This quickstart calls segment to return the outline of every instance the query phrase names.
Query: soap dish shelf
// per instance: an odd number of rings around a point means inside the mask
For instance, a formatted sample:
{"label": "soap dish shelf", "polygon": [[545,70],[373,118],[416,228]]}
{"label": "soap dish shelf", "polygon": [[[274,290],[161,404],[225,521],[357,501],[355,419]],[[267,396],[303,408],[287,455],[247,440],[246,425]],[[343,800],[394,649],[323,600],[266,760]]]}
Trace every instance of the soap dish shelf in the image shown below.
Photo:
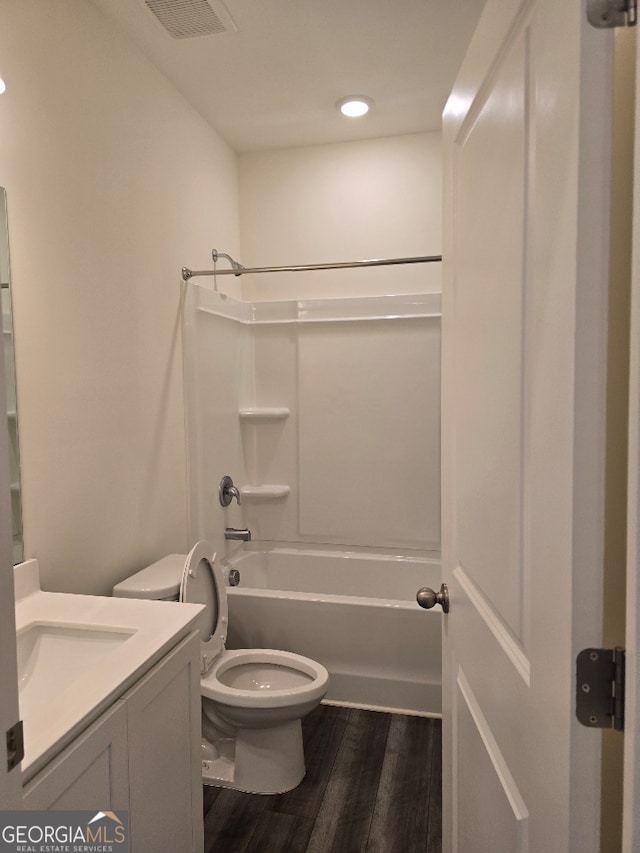
{"label": "soap dish shelf", "polygon": [[243,501],[263,501],[278,500],[288,497],[291,488],[287,485],[246,485],[241,487],[240,491]]}
{"label": "soap dish shelf", "polygon": [[239,416],[242,421],[253,422],[259,422],[278,421],[287,419],[290,413],[290,409],[286,407],[247,407],[239,409]]}

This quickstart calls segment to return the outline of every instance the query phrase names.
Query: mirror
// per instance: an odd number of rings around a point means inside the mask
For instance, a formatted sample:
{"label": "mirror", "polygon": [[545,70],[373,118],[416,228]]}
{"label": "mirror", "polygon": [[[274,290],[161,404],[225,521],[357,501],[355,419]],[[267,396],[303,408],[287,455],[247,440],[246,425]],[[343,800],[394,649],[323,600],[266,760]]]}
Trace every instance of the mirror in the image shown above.
{"label": "mirror", "polygon": [[0,300],[2,312],[2,329],[4,353],[6,394],[10,461],[11,495],[13,538],[13,564],[23,561],[23,547],[19,449],[14,340],[11,297],[9,247],[6,190],[0,187]]}

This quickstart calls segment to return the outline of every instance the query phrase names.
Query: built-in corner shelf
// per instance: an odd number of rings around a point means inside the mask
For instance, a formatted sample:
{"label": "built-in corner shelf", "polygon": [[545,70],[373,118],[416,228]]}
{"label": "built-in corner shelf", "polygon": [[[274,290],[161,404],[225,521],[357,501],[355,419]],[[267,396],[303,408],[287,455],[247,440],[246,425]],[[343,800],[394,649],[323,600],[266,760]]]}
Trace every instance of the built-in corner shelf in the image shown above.
{"label": "built-in corner shelf", "polygon": [[287,485],[270,485],[265,484],[261,485],[245,485],[240,488],[242,500],[253,501],[264,501],[277,500],[285,498],[290,494],[290,487]]}
{"label": "built-in corner shelf", "polygon": [[253,422],[264,422],[285,420],[290,415],[290,409],[287,407],[246,407],[239,410],[239,416],[242,421]]}

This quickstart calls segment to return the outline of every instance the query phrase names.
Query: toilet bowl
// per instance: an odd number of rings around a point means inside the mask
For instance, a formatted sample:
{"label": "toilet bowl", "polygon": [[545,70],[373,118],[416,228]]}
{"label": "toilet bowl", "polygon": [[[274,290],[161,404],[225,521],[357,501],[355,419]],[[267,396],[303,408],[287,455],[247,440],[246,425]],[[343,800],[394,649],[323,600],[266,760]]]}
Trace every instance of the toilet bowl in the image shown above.
{"label": "toilet bowl", "polygon": [[328,690],[329,674],[322,665],[308,658],[288,652],[268,649],[226,650],[228,607],[222,571],[216,562],[209,542],[198,542],[188,555],[170,555],[113,587],[113,596],[185,601],[206,605],[198,621],[201,643],[202,744],[203,783],[254,793],[282,793],[297,786],[305,775],[301,719],[318,705]]}

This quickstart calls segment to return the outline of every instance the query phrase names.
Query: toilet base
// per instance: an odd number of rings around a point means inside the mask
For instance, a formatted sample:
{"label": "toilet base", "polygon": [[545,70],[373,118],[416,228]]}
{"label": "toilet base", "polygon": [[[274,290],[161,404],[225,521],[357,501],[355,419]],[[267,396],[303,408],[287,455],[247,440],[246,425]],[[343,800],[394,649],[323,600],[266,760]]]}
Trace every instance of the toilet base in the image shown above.
{"label": "toilet base", "polygon": [[235,739],[225,738],[218,743],[205,743],[203,750],[203,784],[229,788],[249,793],[272,794],[283,793],[296,787],[304,779],[305,771],[301,720],[297,719],[272,728],[252,729],[238,728]]}

